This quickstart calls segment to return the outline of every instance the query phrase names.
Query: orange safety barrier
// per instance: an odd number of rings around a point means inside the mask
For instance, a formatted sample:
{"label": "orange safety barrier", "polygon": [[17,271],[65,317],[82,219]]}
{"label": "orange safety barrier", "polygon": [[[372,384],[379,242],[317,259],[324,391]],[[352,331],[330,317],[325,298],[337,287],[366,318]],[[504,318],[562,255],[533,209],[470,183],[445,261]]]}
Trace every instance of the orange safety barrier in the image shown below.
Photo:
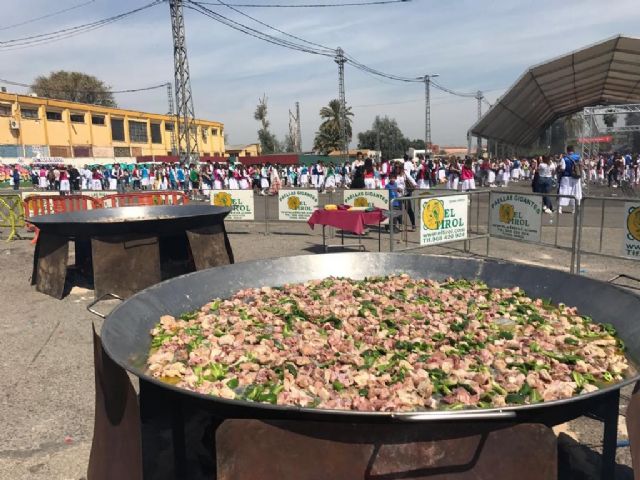
{"label": "orange safety barrier", "polygon": [[159,192],[156,191],[152,192],[147,192],[131,193],[108,195],[102,198],[102,204],[105,208],[134,206],[170,205],[183,205],[189,203],[189,199],[186,193],[179,191],[165,191]]}
{"label": "orange safety barrier", "polygon": [[58,195],[32,195],[26,197],[24,200],[25,221],[29,229],[35,231],[35,236],[31,243],[36,244],[39,234],[39,229],[29,223],[29,218],[33,216],[54,214],[91,209],[102,208],[102,203],[101,199],[96,198],[85,195],[68,195],[64,196]]}

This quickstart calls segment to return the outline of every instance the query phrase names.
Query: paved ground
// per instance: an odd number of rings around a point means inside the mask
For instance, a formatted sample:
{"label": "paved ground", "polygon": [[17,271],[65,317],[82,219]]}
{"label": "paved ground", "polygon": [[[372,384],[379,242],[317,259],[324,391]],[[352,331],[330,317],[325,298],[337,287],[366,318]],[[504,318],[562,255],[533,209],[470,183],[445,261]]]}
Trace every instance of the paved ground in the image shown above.
{"label": "paved ground", "polygon": [[[84,308],[93,297],[92,291],[75,288],[61,302],[38,293],[29,286],[33,248],[27,240],[0,243],[0,290],[3,302],[0,318],[0,405],[0,479],[16,480],[61,479],[80,479],[84,477],[92,438],[93,416],[93,380],[91,326],[94,319]],[[307,225],[271,224],[269,235],[264,235],[264,224],[229,224],[231,241],[237,261],[289,255],[321,253],[319,232],[311,232]],[[572,472],[562,472],[562,479],[593,479],[599,460],[598,450],[601,439],[602,425],[594,420],[580,419],[558,428],[561,447],[560,454],[568,459]],[[493,239],[490,252],[492,256],[563,269],[567,268],[570,253],[565,250]],[[607,280],[617,273],[634,273],[637,263],[585,256],[582,263],[583,274]],[[596,249],[599,243],[599,230],[595,227],[601,214],[597,206],[588,211],[587,220],[591,226],[586,240]],[[632,479],[628,448],[619,448],[617,479]],[[565,215],[559,218],[558,245],[569,245],[571,240],[571,216]],[[447,247],[422,250],[428,253],[462,255],[463,244],[455,244]],[[486,254],[486,240],[471,241],[470,255]],[[363,241],[369,251],[377,249],[377,232],[370,232]],[[547,223],[544,234],[546,241],[555,243],[555,224]],[[606,232],[605,242],[614,243],[617,225],[612,222]],[[406,245],[402,237],[396,238],[394,246],[399,249],[416,241],[410,233]],[[625,418],[620,419],[620,439],[626,439]],[[386,236],[383,249],[388,250],[390,240]],[[486,215],[484,206],[480,204],[480,215]],[[558,221],[549,216],[546,221]]]}

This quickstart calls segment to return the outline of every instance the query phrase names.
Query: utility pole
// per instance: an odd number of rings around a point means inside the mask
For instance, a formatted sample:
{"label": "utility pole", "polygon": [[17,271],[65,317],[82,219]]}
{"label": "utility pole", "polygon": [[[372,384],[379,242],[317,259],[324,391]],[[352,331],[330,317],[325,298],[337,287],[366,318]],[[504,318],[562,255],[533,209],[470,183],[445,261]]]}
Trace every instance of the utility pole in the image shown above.
{"label": "utility pole", "polygon": [[346,101],[344,77],[344,65],[346,62],[343,49],[340,47],[337,47],[335,61],[338,65],[339,69],[339,90],[340,114],[340,129],[342,153],[344,162],[348,161],[348,147],[347,128],[346,105]]}
{"label": "utility pole", "polygon": [[177,144],[179,157],[181,162],[189,163],[193,160],[198,160],[197,130],[194,111],[187,54],[185,29],[183,11],[183,0],[170,0],[169,4],[171,17],[174,53],[174,71],[177,109],[176,115],[177,119],[178,139]]}
{"label": "utility pole", "polygon": [[[172,87],[170,82],[167,82],[166,87],[167,85],[168,103],[168,115],[173,117],[174,113],[174,101]],[[176,139],[175,130],[176,127],[175,123],[172,127],[170,134],[171,142],[171,155],[177,155]]]}
{"label": "utility pole", "polygon": [[424,77],[418,77],[418,79],[423,79],[425,84],[425,133],[424,137],[425,145],[425,156],[426,158],[427,151],[431,149],[432,142],[431,137],[430,105],[430,89],[431,79],[439,76],[439,74],[432,74],[430,75],[424,75]]}
{"label": "utility pole", "polygon": [[291,110],[288,111],[289,115],[289,137],[292,143],[292,152],[296,152],[297,150],[297,138],[295,123],[295,116],[292,112]]}
{"label": "utility pole", "polygon": [[[482,91],[478,90],[475,97],[477,101],[477,116],[478,122],[482,115],[482,101],[484,98]],[[477,138],[477,158],[480,159],[482,152],[482,139],[479,135]]]}
{"label": "utility pole", "polygon": [[298,101],[296,101],[296,102],[296,152],[298,153],[302,153],[302,149],[301,128],[300,105]]}

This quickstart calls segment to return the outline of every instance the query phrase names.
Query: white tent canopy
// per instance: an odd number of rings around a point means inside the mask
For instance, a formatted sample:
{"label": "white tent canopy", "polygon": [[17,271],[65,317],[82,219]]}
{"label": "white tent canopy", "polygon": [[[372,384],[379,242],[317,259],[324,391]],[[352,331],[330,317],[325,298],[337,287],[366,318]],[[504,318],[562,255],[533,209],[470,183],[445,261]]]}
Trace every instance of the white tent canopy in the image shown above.
{"label": "white tent canopy", "polygon": [[640,38],[617,36],[608,40],[549,61],[531,68],[520,77],[517,81],[471,129],[472,135],[496,140],[510,145],[528,145],[535,141],[543,130],[558,118],[582,110],[585,106],[632,103],[640,103]]}

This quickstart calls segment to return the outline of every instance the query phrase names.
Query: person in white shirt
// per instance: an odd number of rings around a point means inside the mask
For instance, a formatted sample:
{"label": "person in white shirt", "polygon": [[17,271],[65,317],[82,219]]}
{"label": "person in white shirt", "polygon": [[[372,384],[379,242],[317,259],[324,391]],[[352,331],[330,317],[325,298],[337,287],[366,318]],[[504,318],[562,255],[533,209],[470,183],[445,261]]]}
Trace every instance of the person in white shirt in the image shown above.
{"label": "person in white shirt", "polygon": [[415,168],[415,166],[412,159],[410,159],[405,153],[404,158],[404,174],[410,176],[411,176],[413,171]]}

